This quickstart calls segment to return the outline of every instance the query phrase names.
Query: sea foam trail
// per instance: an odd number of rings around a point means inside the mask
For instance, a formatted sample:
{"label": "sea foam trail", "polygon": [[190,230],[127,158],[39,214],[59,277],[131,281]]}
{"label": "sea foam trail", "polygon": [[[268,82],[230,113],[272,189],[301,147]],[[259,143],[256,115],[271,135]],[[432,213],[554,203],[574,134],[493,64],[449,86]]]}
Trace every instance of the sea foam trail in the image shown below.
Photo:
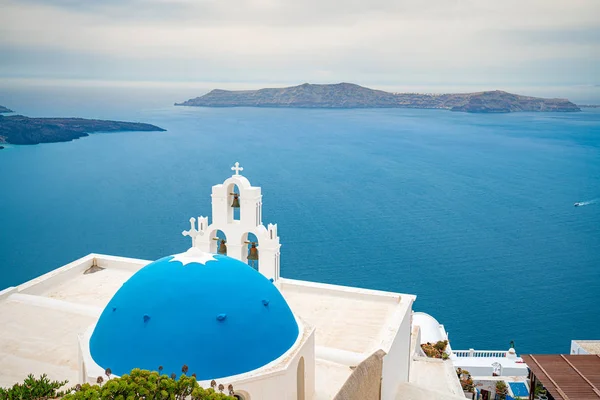
{"label": "sea foam trail", "polygon": [[584,206],[593,204],[597,203],[600,199],[600,198],[597,198],[592,200],[580,202],[576,203],[580,206]]}

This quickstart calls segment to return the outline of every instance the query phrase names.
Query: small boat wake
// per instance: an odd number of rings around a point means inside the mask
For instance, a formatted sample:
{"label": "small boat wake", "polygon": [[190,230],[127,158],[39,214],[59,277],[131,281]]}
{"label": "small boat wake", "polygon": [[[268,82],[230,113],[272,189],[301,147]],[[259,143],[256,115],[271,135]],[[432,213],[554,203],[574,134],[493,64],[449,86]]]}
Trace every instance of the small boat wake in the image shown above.
{"label": "small boat wake", "polygon": [[597,203],[600,199],[593,199],[588,201],[578,202],[574,203],[575,208],[576,207],[585,206]]}

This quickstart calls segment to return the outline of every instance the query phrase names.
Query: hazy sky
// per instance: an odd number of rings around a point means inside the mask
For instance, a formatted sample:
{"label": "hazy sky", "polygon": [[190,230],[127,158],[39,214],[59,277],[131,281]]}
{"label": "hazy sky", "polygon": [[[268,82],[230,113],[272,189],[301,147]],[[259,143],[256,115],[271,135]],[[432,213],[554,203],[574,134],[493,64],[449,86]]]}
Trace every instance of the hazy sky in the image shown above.
{"label": "hazy sky", "polygon": [[600,85],[600,0],[223,0],[0,0],[0,78],[86,79],[113,80],[289,83],[350,81],[367,85],[456,85],[475,84],[496,87],[504,85]]}

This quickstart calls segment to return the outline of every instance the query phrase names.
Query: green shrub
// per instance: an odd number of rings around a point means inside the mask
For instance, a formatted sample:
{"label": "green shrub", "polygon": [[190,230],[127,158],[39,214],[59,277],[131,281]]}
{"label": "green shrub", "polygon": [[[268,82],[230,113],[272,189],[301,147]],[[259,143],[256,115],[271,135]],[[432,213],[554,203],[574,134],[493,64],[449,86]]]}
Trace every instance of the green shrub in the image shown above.
{"label": "green shrub", "polygon": [[[178,379],[173,376],[161,375],[157,372],[151,372],[146,370],[134,369],[130,373],[117,378],[110,379],[110,371],[106,372],[109,379],[105,383],[102,377],[98,377],[98,384],[94,385],[85,384],[76,386],[74,390],[66,395],[62,400],[133,400],[144,399],[165,400],[169,399],[182,400],[189,398],[193,400],[235,400],[235,398],[222,393],[224,389],[223,385],[219,385],[219,392],[215,391],[216,381],[212,388],[206,389],[199,386],[195,376],[186,376],[184,372]],[[228,392],[233,393],[233,388],[230,384]],[[187,372],[187,368],[185,365],[181,370]]]}
{"label": "green shrub", "polygon": [[503,400],[505,399],[507,394],[508,394],[508,389],[507,384],[503,381],[497,381],[496,384],[496,398]]}
{"label": "green shrub", "polygon": [[538,395],[546,395],[547,392],[546,391],[544,387],[540,382],[539,380],[536,380],[536,384],[534,390],[534,394],[537,398]]}
{"label": "green shrub", "polygon": [[434,343],[434,348],[442,352],[445,351],[446,348],[448,344],[448,340],[443,340],[445,341],[438,341],[435,345]]}
{"label": "green shrub", "polygon": [[46,374],[41,375],[40,378],[35,378],[31,373],[24,381],[22,384],[16,384],[7,389],[0,388],[0,400],[18,400],[41,399],[51,399],[63,396],[64,392],[57,391],[67,383],[67,381],[51,381]]}
{"label": "green shrub", "polygon": [[[235,397],[224,394],[225,387],[212,381],[211,388],[205,389],[199,386],[194,373],[191,377],[184,374],[188,371],[186,365],[182,369],[183,374],[178,378],[145,370],[135,369],[130,373],[117,378],[111,376],[110,368],[106,370],[106,378],[98,376],[96,385],[85,384],[76,386],[63,392],[57,391],[68,382],[51,381],[44,375],[38,380],[31,375],[27,378],[23,384],[17,384],[9,389],[0,389],[0,400],[27,400],[50,399],[61,397],[65,400],[180,400],[188,399],[195,400],[235,400]],[[231,384],[227,388],[228,394],[233,394],[233,388]]]}

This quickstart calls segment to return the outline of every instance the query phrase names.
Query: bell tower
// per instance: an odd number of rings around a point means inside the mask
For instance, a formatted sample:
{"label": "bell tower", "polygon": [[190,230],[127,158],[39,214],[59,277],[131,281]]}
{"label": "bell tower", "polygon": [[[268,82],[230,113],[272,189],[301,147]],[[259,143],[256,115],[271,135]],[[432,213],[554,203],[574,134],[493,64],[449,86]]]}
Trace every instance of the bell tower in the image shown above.
{"label": "bell tower", "polygon": [[[247,263],[248,257],[248,234],[254,234],[258,241],[256,247],[258,251],[258,271],[268,278],[275,280],[279,279],[280,263],[280,245],[276,224],[269,224],[266,228],[262,223],[262,196],[260,187],[253,187],[245,176],[239,174],[244,169],[237,163],[231,168],[234,174],[223,182],[212,187],[212,223],[208,224],[208,217],[190,218],[191,229],[183,232],[183,236],[191,236],[193,246],[205,252],[216,253],[218,248],[223,249],[216,239],[218,229],[226,235],[226,249],[227,255]],[[236,218],[235,209],[239,207],[239,218]]]}

